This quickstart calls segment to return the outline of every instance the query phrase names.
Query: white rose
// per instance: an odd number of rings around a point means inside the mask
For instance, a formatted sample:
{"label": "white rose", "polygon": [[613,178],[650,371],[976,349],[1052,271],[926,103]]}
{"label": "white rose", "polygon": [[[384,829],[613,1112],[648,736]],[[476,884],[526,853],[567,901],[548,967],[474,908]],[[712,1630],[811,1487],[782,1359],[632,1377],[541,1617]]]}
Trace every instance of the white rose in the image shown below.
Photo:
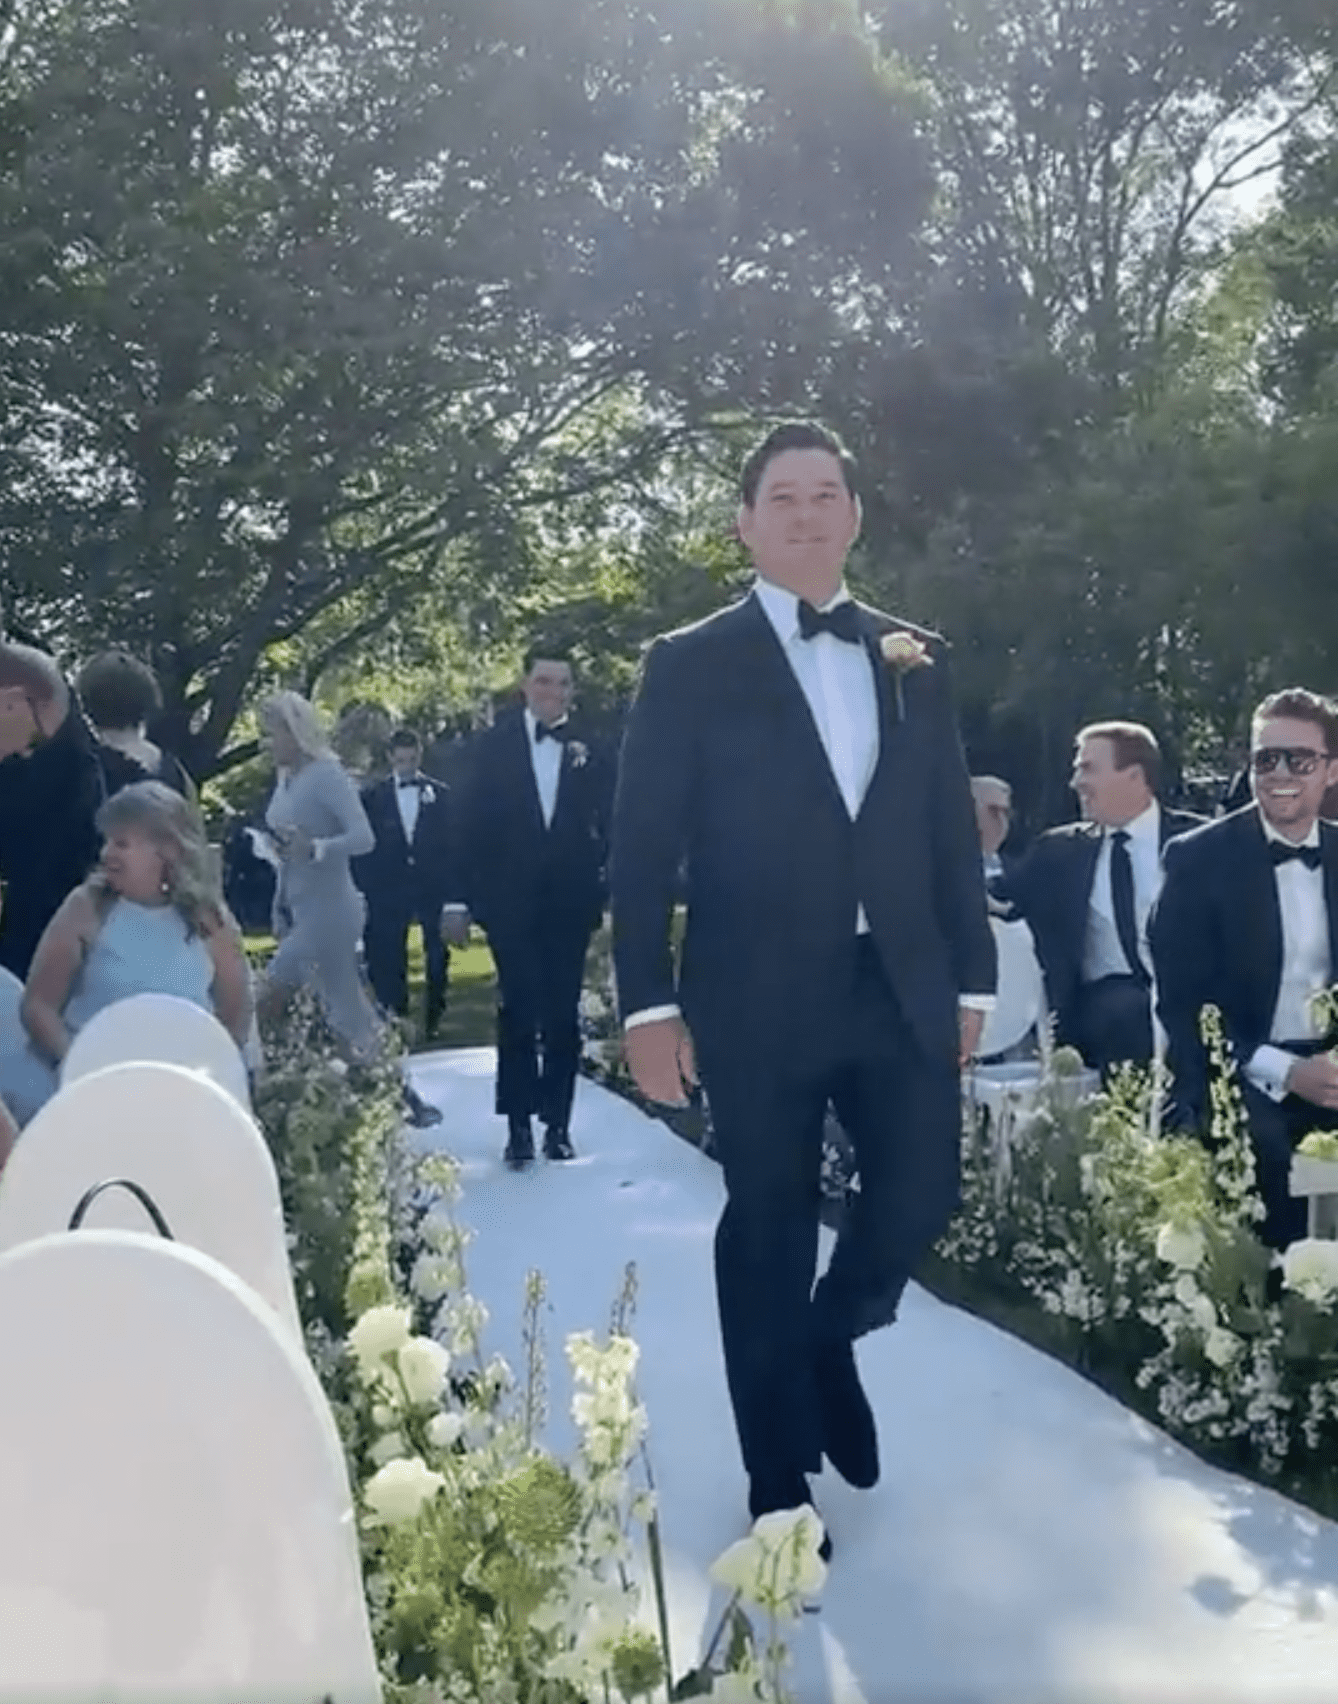
{"label": "white rose", "polygon": [[450,1449],[463,1434],[465,1429],[465,1417],[459,1412],[444,1411],[434,1416],[427,1426],[427,1435],[430,1443],[435,1447],[442,1450]]}
{"label": "white rose", "polygon": [[400,1348],[398,1354],[398,1366],[408,1400],[414,1405],[427,1405],[436,1402],[440,1395],[450,1364],[450,1355],[444,1347],[428,1338],[414,1337]]}
{"label": "white rose", "polygon": [[404,1455],[406,1450],[405,1440],[398,1431],[392,1431],[387,1433],[374,1444],[369,1453],[371,1461],[378,1467]]}
{"label": "white rose", "polygon": [[386,1524],[401,1524],[414,1520],[424,1505],[444,1487],[446,1482],[443,1476],[429,1469],[419,1456],[389,1461],[368,1482],[364,1490],[364,1499],[370,1511]]}
{"label": "white rose", "polygon": [[451,1286],[452,1276],[452,1263],[444,1257],[425,1252],[419,1256],[413,1267],[410,1282],[415,1294],[427,1302],[437,1301],[447,1294]]}
{"label": "white rose", "polygon": [[711,1565],[708,1571],[711,1579],[725,1588],[751,1599],[757,1588],[758,1575],[764,1559],[764,1551],[758,1540],[751,1536],[732,1543]]}
{"label": "white rose", "polygon": [[1202,1232],[1198,1227],[1167,1223],[1160,1228],[1156,1241],[1156,1254],[1161,1261],[1183,1271],[1192,1271],[1201,1266],[1207,1252],[1206,1241]]}
{"label": "white rose", "polygon": [[383,1371],[385,1357],[400,1349],[409,1339],[410,1314],[408,1309],[388,1304],[370,1308],[357,1320],[349,1334],[349,1344],[357,1360],[364,1380],[369,1382]]}
{"label": "white rose", "polygon": [[1232,1363],[1243,1346],[1239,1337],[1234,1333],[1220,1326],[1214,1326],[1207,1333],[1204,1346],[1205,1354],[1211,1363],[1220,1368],[1224,1368]]}
{"label": "white rose", "polygon": [[1317,1305],[1326,1306],[1338,1288],[1338,1242],[1326,1239],[1305,1238],[1290,1244],[1283,1256],[1283,1284]]}

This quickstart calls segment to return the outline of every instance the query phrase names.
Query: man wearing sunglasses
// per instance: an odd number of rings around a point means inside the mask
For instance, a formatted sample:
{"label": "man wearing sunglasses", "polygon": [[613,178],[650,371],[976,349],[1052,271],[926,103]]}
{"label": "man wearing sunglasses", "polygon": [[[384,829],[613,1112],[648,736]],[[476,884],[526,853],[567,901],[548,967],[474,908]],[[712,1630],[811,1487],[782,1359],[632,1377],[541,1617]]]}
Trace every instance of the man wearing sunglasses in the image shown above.
{"label": "man wearing sunglasses", "polygon": [[1305,1233],[1305,1202],[1289,1195],[1290,1161],[1295,1144],[1311,1130],[1338,1127],[1338,1071],[1311,1008],[1313,996],[1333,983],[1338,966],[1338,827],[1320,819],[1325,792],[1338,780],[1338,705],[1307,690],[1291,689],[1267,697],[1253,717],[1250,765],[1254,803],[1167,846],[1165,883],[1149,931],[1172,1082],[1168,1119],[1176,1127],[1205,1131],[1210,1121],[1209,1065],[1198,1027],[1201,1008],[1210,1003],[1220,1008],[1228,1044],[1238,1065],[1266,1216],[1259,1235],[1279,1250]]}

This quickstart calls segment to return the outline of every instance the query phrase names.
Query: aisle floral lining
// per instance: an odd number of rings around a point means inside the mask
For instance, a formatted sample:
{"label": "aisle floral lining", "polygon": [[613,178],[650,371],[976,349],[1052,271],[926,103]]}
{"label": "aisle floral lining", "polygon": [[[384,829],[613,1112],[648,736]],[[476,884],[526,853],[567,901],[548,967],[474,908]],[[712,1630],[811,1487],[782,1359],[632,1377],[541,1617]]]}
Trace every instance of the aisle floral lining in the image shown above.
{"label": "aisle floral lining", "polygon": [[389,1055],[373,1067],[346,1068],[314,1008],[303,1004],[269,1043],[256,1107],[280,1169],[295,1277],[310,1352],[340,1426],[357,1503],[369,1615],[389,1704],[603,1704],[612,1699],[711,1697],[725,1703],[787,1700],[785,1627],[822,1583],[821,1529],[811,1511],[763,1519],[711,1571],[729,1599],[703,1659],[675,1683],[645,1409],[636,1397],[635,1272],[629,1268],[606,1336],[575,1332],[564,1344],[575,1387],[572,1409],[580,1439],[573,1459],[564,1462],[545,1448],[546,1386],[542,1275],[530,1273],[524,1298],[526,1364],[520,1376],[485,1348],[486,1308],[469,1292],[465,1258],[470,1236],[455,1215],[460,1189],[452,1160],[415,1155],[401,1125],[399,1063]]}

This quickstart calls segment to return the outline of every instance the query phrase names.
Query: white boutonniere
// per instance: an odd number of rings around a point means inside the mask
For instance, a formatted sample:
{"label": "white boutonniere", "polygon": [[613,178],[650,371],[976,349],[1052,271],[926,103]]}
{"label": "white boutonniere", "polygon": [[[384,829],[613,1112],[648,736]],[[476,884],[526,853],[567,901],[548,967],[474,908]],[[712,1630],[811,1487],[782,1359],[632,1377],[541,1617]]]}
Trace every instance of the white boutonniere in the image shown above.
{"label": "white boutonniere", "polygon": [[436,795],[434,790],[429,784],[425,784],[420,791],[420,803],[425,806],[430,806],[435,803]]}
{"label": "white boutonniere", "polygon": [[881,654],[894,675],[898,720],[905,720],[903,682],[906,675],[921,668],[932,667],[934,660],[926,643],[906,630],[898,630],[883,635],[880,641]]}
{"label": "white boutonniere", "polygon": [[581,741],[571,740],[565,744],[565,749],[572,766],[578,769],[585,766],[589,757],[588,749]]}

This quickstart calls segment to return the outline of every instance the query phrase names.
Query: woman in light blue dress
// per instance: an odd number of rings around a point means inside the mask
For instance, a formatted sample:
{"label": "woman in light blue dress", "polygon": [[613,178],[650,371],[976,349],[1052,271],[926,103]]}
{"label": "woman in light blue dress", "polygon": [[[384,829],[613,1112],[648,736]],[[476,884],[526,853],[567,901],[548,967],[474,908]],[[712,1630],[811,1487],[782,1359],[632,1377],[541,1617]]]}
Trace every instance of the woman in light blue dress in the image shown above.
{"label": "woman in light blue dress", "polygon": [[96,820],[105,841],[98,870],[68,896],[40,939],[18,1009],[20,1025],[0,1028],[0,1094],[21,1127],[57,1091],[59,1066],[78,1030],[106,1006],[140,993],[160,993],[184,998],[215,1014],[241,1046],[250,1022],[249,975],[239,934],[223,903],[199,812],[193,804],[159,781],[145,781],[125,788],[105,801]]}

